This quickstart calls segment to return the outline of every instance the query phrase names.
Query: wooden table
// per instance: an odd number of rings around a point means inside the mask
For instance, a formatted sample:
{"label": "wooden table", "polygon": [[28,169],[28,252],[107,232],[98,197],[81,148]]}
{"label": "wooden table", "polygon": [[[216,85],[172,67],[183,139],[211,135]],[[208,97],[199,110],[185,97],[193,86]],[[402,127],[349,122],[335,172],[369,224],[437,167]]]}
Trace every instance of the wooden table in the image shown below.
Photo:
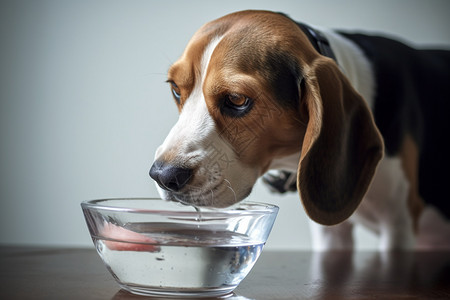
{"label": "wooden table", "polygon": [[[284,252],[264,251],[253,270],[228,299],[236,300],[257,299],[422,299],[450,299],[450,252],[407,252],[391,253],[365,252],[336,252],[324,253],[302,252]],[[0,247],[0,299],[151,299],[133,295],[120,289],[104,266],[94,249],[73,249],[10,247]]]}

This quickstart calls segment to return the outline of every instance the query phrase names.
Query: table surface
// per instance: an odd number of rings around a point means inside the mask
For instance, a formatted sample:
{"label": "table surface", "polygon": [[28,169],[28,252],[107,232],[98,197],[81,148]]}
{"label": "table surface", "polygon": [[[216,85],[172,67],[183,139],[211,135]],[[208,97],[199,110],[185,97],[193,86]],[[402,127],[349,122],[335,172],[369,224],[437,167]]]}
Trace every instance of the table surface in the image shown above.
{"label": "table surface", "polygon": [[[225,299],[239,300],[254,299],[412,299],[450,299],[450,252],[398,252],[394,253],[366,252],[329,252],[325,253],[264,251],[254,268],[232,295]],[[151,299],[133,295],[120,289],[101,261],[94,249],[33,248],[29,247],[0,247],[0,299]]]}

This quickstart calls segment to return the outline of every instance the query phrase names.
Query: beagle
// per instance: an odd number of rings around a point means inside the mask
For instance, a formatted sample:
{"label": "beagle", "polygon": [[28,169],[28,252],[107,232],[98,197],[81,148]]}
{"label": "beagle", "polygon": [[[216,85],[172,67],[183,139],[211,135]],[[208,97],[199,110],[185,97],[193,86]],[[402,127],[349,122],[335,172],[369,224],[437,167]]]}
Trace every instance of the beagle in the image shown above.
{"label": "beagle", "polygon": [[150,172],[163,198],[197,206],[227,207],[249,196],[257,179],[270,170],[263,181],[282,192],[292,187],[292,180],[312,224],[313,245],[316,250],[353,248],[352,230],[355,223],[363,224],[380,236],[380,249],[407,249],[413,247],[419,230],[421,217],[430,205],[437,207],[430,215],[431,222],[437,218],[447,227],[445,218],[450,216],[450,202],[444,190],[449,180],[450,156],[443,144],[449,131],[450,91],[450,51],[416,50],[389,38],[318,29],[294,21],[283,14],[264,11],[243,11],[228,15],[206,24],[195,33],[180,58],[169,68],[167,81],[180,114],[177,122],[157,151]]}

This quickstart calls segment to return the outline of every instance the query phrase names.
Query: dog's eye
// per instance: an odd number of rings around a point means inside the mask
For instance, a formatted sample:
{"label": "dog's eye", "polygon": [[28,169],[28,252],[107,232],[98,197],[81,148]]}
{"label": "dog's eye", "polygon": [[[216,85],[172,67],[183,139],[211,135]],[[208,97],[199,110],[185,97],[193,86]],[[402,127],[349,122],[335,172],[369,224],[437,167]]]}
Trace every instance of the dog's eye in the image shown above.
{"label": "dog's eye", "polygon": [[248,105],[249,98],[242,95],[228,95],[226,100],[228,103],[226,104],[229,104],[239,108],[245,106],[247,103]]}
{"label": "dog's eye", "polygon": [[229,94],[224,97],[223,102],[223,106],[222,104],[221,109],[222,113],[228,115],[232,117],[240,117],[244,115],[249,112],[253,105],[253,100],[250,98],[243,95],[237,94]]}
{"label": "dog's eye", "polygon": [[179,87],[172,81],[170,81],[171,86],[171,90],[174,97],[177,103],[180,104],[181,97],[181,93]]}

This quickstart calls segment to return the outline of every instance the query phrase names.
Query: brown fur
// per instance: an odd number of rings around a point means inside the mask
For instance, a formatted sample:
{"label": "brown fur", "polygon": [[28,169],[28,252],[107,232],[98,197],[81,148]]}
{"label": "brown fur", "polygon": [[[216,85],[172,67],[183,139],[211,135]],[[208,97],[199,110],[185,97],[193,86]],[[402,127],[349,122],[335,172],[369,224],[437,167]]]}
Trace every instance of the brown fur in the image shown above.
{"label": "brown fur", "polygon": [[419,218],[425,206],[423,201],[419,194],[418,181],[418,171],[419,153],[417,145],[414,141],[410,135],[407,135],[404,140],[401,150],[400,156],[402,161],[402,165],[409,183],[409,192],[407,201],[408,207],[412,217],[413,221],[414,230],[417,231],[418,227]]}
{"label": "brown fur", "polygon": [[312,219],[324,225],[330,225],[338,223],[348,218],[357,207],[365,194],[370,184],[378,163],[382,157],[383,146],[382,139],[376,127],[372,116],[365,102],[359,94],[354,90],[333,61],[327,58],[318,58],[305,75],[307,91],[306,101],[310,117],[303,144],[298,173],[297,185],[306,210]]}

